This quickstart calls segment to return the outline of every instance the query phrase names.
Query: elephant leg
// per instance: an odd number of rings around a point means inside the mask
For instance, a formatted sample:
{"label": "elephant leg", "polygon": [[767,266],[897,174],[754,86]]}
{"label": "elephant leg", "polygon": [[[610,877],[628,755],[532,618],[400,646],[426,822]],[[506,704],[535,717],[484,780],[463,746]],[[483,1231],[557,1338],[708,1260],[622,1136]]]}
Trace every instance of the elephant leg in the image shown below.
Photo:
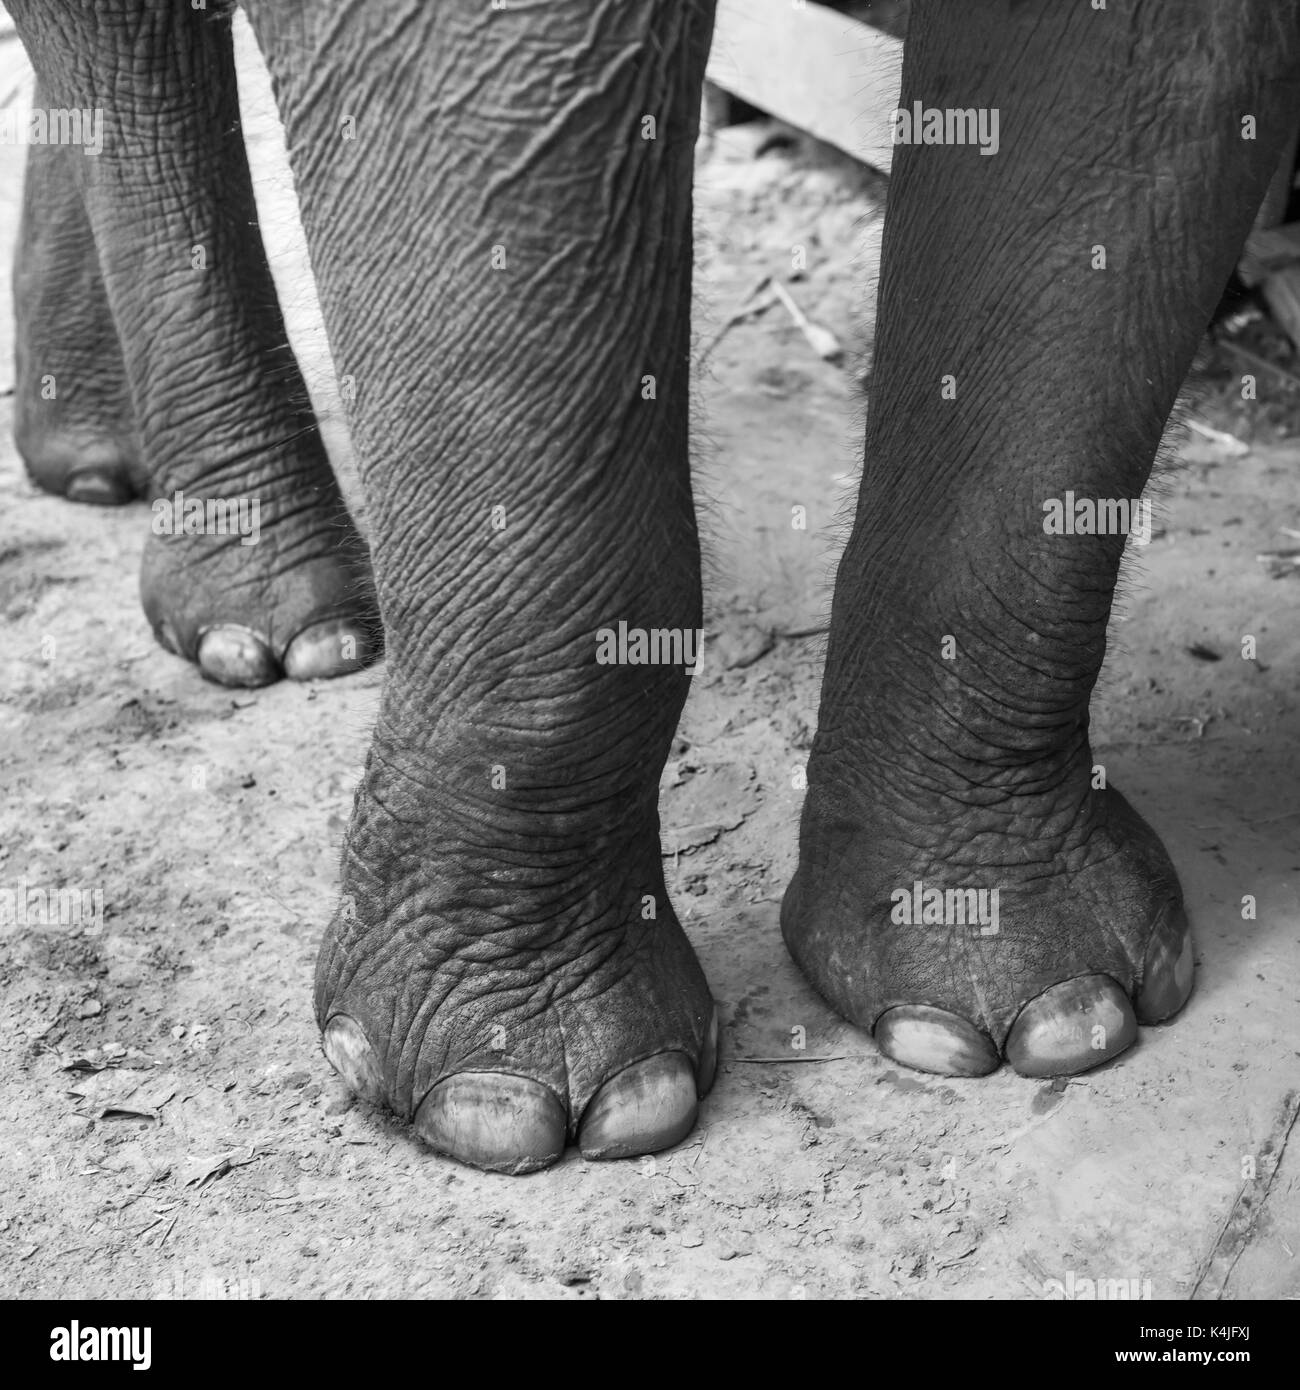
{"label": "elephant leg", "polygon": [[[140,587],[146,616],[162,645],[197,662],[207,676],[232,685],[259,685],[284,673],[301,679],[352,670],[378,654],[380,635],[366,548],[351,522],[328,460],[285,331],[261,242],[240,128],[229,14],[145,0],[57,6],[21,0],[10,7],[47,104],[102,112],[102,149],[94,154],[75,144],[48,147],[29,164],[28,225],[20,284],[26,283],[25,382],[45,377],[44,350],[69,400],[103,401],[108,414],[100,429],[111,439],[121,418],[120,381],[125,374],[148,493],[158,501],[143,559]],[[122,459],[101,449],[82,462],[114,462],[104,492],[120,491]],[[34,406],[28,389],[18,419],[30,427]],[[62,208],[69,216],[62,234],[46,222]],[[87,320],[102,355],[79,337]]]}
{"label": "elephant leg", "polygon": [[860,498],[836,582],[824,685],[801,826],[799,867],[783,903],[783,931],[794,957],[825,998],[897,1060],[937,1073],[982,1074],[1004,1058],[1025,1075],[1070,1074],[1109,1059],[1134,1041],[1138,1022],[1158,1022],[1180,1009],[1192,986],[1191,944],[1176,874],[1159,839],[1107,780],[1088,746],[1088,704],[1099,671],[1125,534],[1057,534],[1052,518],[1074,498],[1138,499],[1177,393],[1297,116],[1297,33],[1288,7],[1148,6],[981,7],[945,0],[916,0],[905,57],[901,108],[974,108],[998,112],[998,148],[917,143],[898,147],[885,232],[874,380]]}
{"label": "elephant leg", "polygon": [[354,435],[373,531],[373,556],[388,653],[385,690],[343,852],[341,906],[325,936],[317,968],[316,1007],[328,1058],[354,1090],[410,1119],[428,1144],[478,1166],[518,1173],[556,1161],[570,1138],[592,1159],[663,1149],[688,1133],[713,1072],[716,1021],[706,981],[667,898],[660,857],[656,788],[689,683],[685,648],[656,665],[602,662],[602,629],[672,630],[692,637],[701,619],[700,563],[688,462],[692,160],[712,7],[656,0],[636,5],[554,4],[539,12],[458,0],[425,6],[267,4],[249,7],[282,110],[323,310],[339,369],[356,377]]}
{"label": "elephant leg", "polygon": [[[15,440],[30,476],[42,489],[79,501],[107,505],[122,504],[149,489],[138,446],[122,354],[72,160],[63,147],[34,144],[29,147],[13,279],[16,331]],[[52,105],[38,84],[33,106],[44,111]]]}

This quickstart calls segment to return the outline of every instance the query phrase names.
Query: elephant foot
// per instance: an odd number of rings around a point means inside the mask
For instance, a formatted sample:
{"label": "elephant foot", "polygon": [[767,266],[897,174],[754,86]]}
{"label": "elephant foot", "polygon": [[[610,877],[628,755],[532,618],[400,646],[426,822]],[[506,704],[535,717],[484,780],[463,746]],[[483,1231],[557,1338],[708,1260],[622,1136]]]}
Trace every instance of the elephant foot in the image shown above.
{"label": "elephant foot", "polygon": [[1139,1025],[1163,1022],[1182,1008],[1193,986],[1192,944],[1177,877],[1160,840],[1117,791],[1089,792],[1082,811],[1034,814],[1028,805],[952,805],[931,817],[915,804],[905,824],[943,827],[921,850],[905,846],[877,810],[859,819],[845,814],[845,797],[808,794],[798,870],[785,895],[781,915],[783,935],[796,962],[825,999],[845,1018],[871,1031],[884,1054],[917,1070],[954,1076],[978,1076],[993,1072],[1004,1058],[1021,1076],[1044,1077],[1077,1074],[1110,1060],[1135,1043]]}
{"label": "elephant foot", "polygon": [[[97,253],[72,163],[58,146],[31,145],[23,188],[23,208],[14,258],[15,374],[13,427],[16,446],[33,484],[50,493],[90,505],[116,506],[150,494],[148,474],[141,452],[120,344],[100,273]],[[34,100],[38,108],[59,104],[42,91]]]}
{"label": "elephant foot", "polygon": [[382,651],[382,636],[367,549],[348,515],[331,477],[326,484],[302,485],[295,494],[279,479],[272,488],[200,489],[156,500],[142,567],[141,592],[146,616],[161,646],[195,663],[206,678],[231,687],[260,687],[284,676],[298,680],[332,677],[358,670],[376,660]]}
{"label": "elephant foot", "polygon": [[573,828],[488,822],[481,805],[468,813],[460,792],[416,784],[371,753],[345,850],[343,903],[325,936],[316,971],[316,1009],[327,1059],[355,1094],[412,1122],[419,1137],[435,1150],[482,1169],[519,1175],[554,1164],[571,1143],[592,1160],[625,1158],[671,1147],[691,1132],[716,1064],[717,1018],[706,980],[664,891],[656,834],[640,836],[636,848],[614,846],[606,829],[578,833],[586,852],[559,846]]}
{"label": "elephant foot", "polygon": [[[81,323],[85,336],[74,342],[31,342],[39,334],[30,322],[20,321],[14,401],[14,440],[30,480],[44,491],[76,502],[102,506],[119,506],[152,493],[147,469],[143,461],[123,370],[106,304],[92,322]],[[40,329],[47,336],[55,332],[48,321],[64,326],[77,312],[46,302],[41,306]],[[80,287],[92,310],[96,302],[91,287]],[[21,273],[15,277],[21,301],[24,285]]]}
{"label": "elephant foot", "polygon": [[72,427],[17,430],[19,451],[32,482],[45,491],[75,502],[101,506],[120,506],[148,493],[147,475],[138,460],[138,452],[122,437]]}

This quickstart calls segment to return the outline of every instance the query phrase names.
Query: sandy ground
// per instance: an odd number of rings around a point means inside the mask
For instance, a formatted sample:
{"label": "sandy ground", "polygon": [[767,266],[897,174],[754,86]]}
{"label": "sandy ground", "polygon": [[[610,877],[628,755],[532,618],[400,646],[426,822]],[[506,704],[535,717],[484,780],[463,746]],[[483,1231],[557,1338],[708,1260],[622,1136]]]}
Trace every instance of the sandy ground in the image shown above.
{"label": "sandy ground", "polygon": [[[5,521],[0,543],[0,887],[80,888],[103,903],[102,923],[0,929],[0,1262],[9,1296],[304,1297],[1006,1297],[1087,1296],[1089,1279],[1153,1297],[1300,1296],[1300,1207],[1295,1160],[1280,1156],[1296,1102],[1300,981],[1300,568],[1273,579],[1258,552],[1296,547],[1282,528],[1300,528],[1300,453],[1284,442],[1242,451],[1196,436],[1169,482],[1158,535],[1131,571],[1094,720],[1098,758],[1164,836],[1183,878],[1198,942],[1198,989],[1177,1027],[1150,1030],[1120,1063],[1066,1083],[938,1080],[899,1070],[816,1000],[783,952],[777,902],[794,864],[798,777],[815,721],[822,639],[826,594],[862,425],[857,382],[879,222],[879,182],[847,165],[734,127],[707,144],[699,176],[701,347],[765,273],[789,271],[794,246],[807,248],[807,274],[792,286],[807,312],[851,347],[846,367],[821,362],[778,308],[733,326],[699,375],[699,463],[709,508],[711,660],[693,690],[662,796],[669,884],[722,1007],[722,1066],[696,1133],[675,1152],[598,1166],[572,1155],[552,1170],[520,1180],[484,1175],[428,1153],[401,1124],[349,1101],[321,1056],[308,1003],[316,939],[336,889],[336,856],[384,674],[238,693],[207,684],[152,643],[135,594],[145,508],[102,511],[49,499],[29,485],[10,443],[12,317],[6,294],[22,154],[1,146],[0,487]],[[263,218],[298,348],[349,487],[347,446],[271,122],[254,115],[252,145],[266,195]],[[0,98],[24,102],[22,55],[0,39]]]}

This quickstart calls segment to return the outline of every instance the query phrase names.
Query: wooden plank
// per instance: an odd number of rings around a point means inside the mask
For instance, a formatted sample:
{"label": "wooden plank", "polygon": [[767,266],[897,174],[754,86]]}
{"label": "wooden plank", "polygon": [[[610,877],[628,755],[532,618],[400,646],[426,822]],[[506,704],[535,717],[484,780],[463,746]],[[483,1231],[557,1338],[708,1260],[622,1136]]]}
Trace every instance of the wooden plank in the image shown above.
{"label": "wooden plank", "polygon": [[893,150],[891,114],[898,102],[903,44],[869,26],[814,3],[798,4],[790,0],[719,0],[707,78],[736,96],[883,171],[889,170]]}
{"label": "wooden plank", "polygon": [[1254,230],[1261,230],[1276,227],[1283,221],[1293,187],[1293,180],[1298,140],[1300,140],[1300,128],[1293,133],[1283,151],[1278,165],[1254,222]]}
{"label": "wooden plank", "polygon": [[1271,315],[1295,345],[1300,345],[1300,265],[1292,264],[1283,267],[1265,278],[1261,286],[1261,293]]}
{"label": "wooden plank", "polygon": [[1247,286],[1253,286],[1281,267],[1300,260],[1300,222],[1255,230],[1248,236],[1238,268],[1238,275]]}

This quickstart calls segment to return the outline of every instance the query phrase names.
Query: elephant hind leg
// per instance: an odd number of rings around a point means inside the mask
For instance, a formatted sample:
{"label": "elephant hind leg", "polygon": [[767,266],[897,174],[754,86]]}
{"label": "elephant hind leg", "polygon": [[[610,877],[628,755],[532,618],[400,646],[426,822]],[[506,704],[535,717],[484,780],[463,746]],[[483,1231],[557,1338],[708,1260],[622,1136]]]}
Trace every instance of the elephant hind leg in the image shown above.
{"label": "elephant hind leg", "polygon": [[[98,262],[93,234],[69,156],[57,146],[34,144],[29,147],[13,279],[16,327],[15,441],[31,479],[46,491],[91,504],[118,505],[148,493],[148,474],[142,462],[121,349]],[[42,111],[50,106],[38,82],[33,105]]]}
{"label": "elephant hind leg", "polygon": [[[261,241],[240,126],[229,13],[128,0],[60,7],[19,0],[10,7],[49,110],[79,115],[83,139],[50,144],[29,161],[24,248],[19,267],[20,357],[18,439],[40,483],[73,496],[116,502],[140,492],[154,504],[141,571],[141,596],[147,619],[161,644],[195,662],[207,677],[231,685],[261,685],[284,674],[301,678],[341,674],[374,659],[383,646],[367,550],[351,519],[330,466],[284,326]],[[52,376],[56,396],[46,402],[38,386]],[[87,119],[98,135],[84,139]]]}

